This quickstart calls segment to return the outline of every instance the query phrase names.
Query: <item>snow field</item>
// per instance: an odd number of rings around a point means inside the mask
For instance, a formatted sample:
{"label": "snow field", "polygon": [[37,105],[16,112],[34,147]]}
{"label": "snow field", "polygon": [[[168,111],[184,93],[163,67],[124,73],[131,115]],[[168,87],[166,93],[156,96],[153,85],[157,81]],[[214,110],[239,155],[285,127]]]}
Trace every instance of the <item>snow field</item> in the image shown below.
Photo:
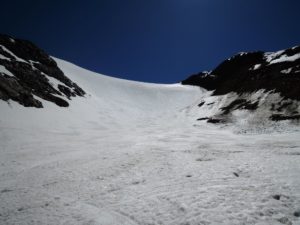
{"label": "snow field", "polygon": [[209,93],[196,87],[150,84],[122,80],[93,73],[61,60],[56,59],[60,67],[69,78],[80,85],[87,93],[86,98],[73,98],[69,108],[60,108],[51,103],[43,101],[44,109],[24,108],[16,103],[0,102],[1,117],[0,122],[0,224],[71,224],[103,225],[148,224],[178,225],[215,224],[300,224],[299,218],[294,215],[300,208],[300,146],[299,131],[295,130],[286,132],[238,134],[230,127],[213,125],[195,121],[201,116],[217,109],[213,105],[199,110],[197,106],[202,99],[216,101],[215,97],[210,97]]}

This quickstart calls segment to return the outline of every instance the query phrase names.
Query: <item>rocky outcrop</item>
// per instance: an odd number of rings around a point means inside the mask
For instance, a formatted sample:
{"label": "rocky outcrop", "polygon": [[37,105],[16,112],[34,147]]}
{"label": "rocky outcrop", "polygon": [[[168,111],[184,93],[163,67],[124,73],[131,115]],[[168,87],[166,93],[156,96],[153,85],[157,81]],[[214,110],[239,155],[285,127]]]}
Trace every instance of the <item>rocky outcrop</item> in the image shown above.
{"label": "rocky outcrop", "polygon": [[211,72],[203,72],[191,76],[182,82],[182,84],[197,85],[210,90],[214,90],[214,95],[223,95],[231,92],[242,93],[250,93],[262,89],[269,91],[279,92],[283,97],[296,100],[300,100],[300,91],[299,87],[300,83],[300,46],[285,50],[273,53],[256,52],[246,53],[241,53],[224,61]]}
{"label": "rocky outcrop", "polygon": [[17,102],[26,107],[35,107],[39,108],[43,107],[42,103],[36,97],[52,102],[59,106],[64,107],[70,106],[68,100],[69,100],[73,97],[80,96],[84,96],[85,92],[75,83],[70,80],[58,67],[55,61],[47,54],[32,43],[28,41],[13,38],[6,35],[0,35],[0,99],[5,101],[12,100]]}
{"label": "rocky outcrop", "polygon": [[[202,87],[208,90],[213,91],[211,96],[219,96],[226,95],[230,93],[235,93],[241,97],[234,98],[226,105],[219,108],[221,112],[218,116],[227,115],[236,110],[240,109],[253,111],[257,109],[261,102],[259,98],[250,100],[243,99],[242,95],[251,95],[262,89],[266,93],[277,93],[283,98],[278,98],[272,102],[273,107],[269,109],[271,116],[268,118],[274,121],[287,120],[299,120],[299,116],[294,116],[299,113],[295,105],[300,99],[300,46],[272,53],[267,53],[259,51],[247,53],[240,53],[228,59],[223,62],[213,70],[209,72],[203,72],[190,76],[181,83],[185,85],[194,85]],[[286,114],[277,114],[283,110]],[[203,100],[200,105],[204,105]],[[273,112],[277,113],[272,116]]]}

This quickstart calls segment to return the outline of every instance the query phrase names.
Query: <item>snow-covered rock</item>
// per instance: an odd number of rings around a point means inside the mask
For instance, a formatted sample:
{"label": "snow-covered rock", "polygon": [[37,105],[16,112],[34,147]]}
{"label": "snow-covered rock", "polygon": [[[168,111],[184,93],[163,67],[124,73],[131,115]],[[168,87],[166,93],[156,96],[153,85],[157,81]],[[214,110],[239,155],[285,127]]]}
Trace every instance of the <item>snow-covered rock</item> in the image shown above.
{"label": "snow-covered rock", "polygon": [[[241,111],[248,112],[249,116],[257,115],[261,122],[268,120],[278,121],[287,120],[293,120],[297,123],[300,117],[299,105],[300,95],[300,74],[299,70],[300,66],[300,47],[294,47],[289,49],[279,51],[274,53],[254,52],[238,54],[223,62],[208,74],[200,73],[191,76],[182,82],[182,84],[199,86],[208,90],[213,91],[212,96],[216,96],[216,99],[226,99],[230,96],[229,101],[222,101],[222,105],[218,104],[218,112],[213,111],[205,113],[199,111],[202,117],[200,120],[207,118],[207,122],[222,122],[237,121],[233,115],[239,113],[235,111]],[[274,96],[265,98],[262,96]],[[205,102],[202,98],[200,101]],[[263,111],[264,113],[257,113]]]}
{"label": "snow-covered rock", "polygon": [[56,62],[47,54],[29,41],[14,39],[12,37],[4,35],[0,35],[0,99],[7,101],[8,100],[12,100],[18,102],[24,106],[29,107],[43,107],[42,103],[35,97],[38,97],[53,102],[59,106],[65,107],[69,105],[68,101],[73,97],[78,96],[84,96],[85,92],[75,83],[65,76],[61,70],[57,66]]}

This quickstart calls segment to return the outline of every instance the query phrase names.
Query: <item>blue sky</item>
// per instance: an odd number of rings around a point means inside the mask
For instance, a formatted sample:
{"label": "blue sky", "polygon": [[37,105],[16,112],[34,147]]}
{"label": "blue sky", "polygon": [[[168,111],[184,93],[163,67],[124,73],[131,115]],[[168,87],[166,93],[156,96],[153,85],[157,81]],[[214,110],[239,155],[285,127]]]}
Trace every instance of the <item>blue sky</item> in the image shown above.
{"label": "blue sky", "polygon": [[1,26],[0,32],[32,41],[52,55],[70,61],[83,67],[101,73],[127,79],[159,83],[172,83],[177,82],[196,72],[212,69],[225,59],[240,51],[251,51],[260,50],[271,51],[287,48],[300,44],[300,31],[299,27],[300,17],[300,0],[294,0],[133,0],[117,0],[79,1],[73,0],[55,1],[43,1],[37,0],[17,1],[11,0],[2,3],[0,16]]}

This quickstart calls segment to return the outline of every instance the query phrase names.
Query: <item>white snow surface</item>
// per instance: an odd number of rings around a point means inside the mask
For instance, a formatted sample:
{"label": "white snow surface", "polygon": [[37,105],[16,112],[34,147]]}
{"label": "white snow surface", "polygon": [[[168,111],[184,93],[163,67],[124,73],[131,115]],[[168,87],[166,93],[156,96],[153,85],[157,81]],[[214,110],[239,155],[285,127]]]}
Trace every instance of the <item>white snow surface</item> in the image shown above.
{"label": "white snow surface", "polygon": [[284,50],[279,50],[281,51],[273,52],[269,52],[265,53],[265,57],[267,62],[269,63],[276,58],[280,56],[284,53]]}
{"label": "white snow surface", "polygon": [[15,76],[2,65],[0,65],[0,73],[3,73],[9,76],[10,76],[14,77]]}
{"label": "white snow surface", "polygon": [[293,68],[287,68],[289,69],[282,70],[281,73],[288,74],[292,71]]}
{"label": "white snow surface", "polygon": [[267,63],[268,62],[270,64],[274,64],[284,62],[291,62],[299,59],[300,57],[300,53],[289,56],[285,54],[283,54],[284,52],[284,50],[282,50],[275,52],[271,52],[265,53],[265,58]]}
{"label": "white snow surface", "polygon": [[260,68],[261,66],[261,64],[255,64],[252,70],[256,70]]}
{"label": "white snow surface", "polygon": [[[77,97],[72,99],[68,108],[61,108],[50,102],[42,100],[44,109],[26,108],[14,102],[0,102],[0,224],[11,225],[19,224],[76,225],[98,225],[161,224],[166,225],[233,224],[281,224],[282,220],[287,224],[300,224],[299,219],[293,215],[300,207],[300,148],[299,129],[288,129],[289,124],[281,124],[285,129],[276,132],[248,133],[234,132],[237,127],[256,122],[252,114],[240,110],[232,117],[240,121],[235,127],[208,124],[196,121],[197,118],[218,112],[218,106],[235,97],[233,93],[222,97],[211,96],[206,90],[191,86],[152,84],[122,80],[94,73],[59,59],[55,59],[65,74],[88,93],[84,98]],[[265,100],[275,96],[259,92],[247,97],[250,99],[260,95],[262,105]],[[204,99],[216,103],[200,107],[196,106]],[[275,200],[274,195],[280,195],[280,200]],[[257,111],[257,116],[264,113]]]}
{"label": "white snow surface", "polygon": [[300,53],[290,56],[284,55],[282,55],[278,58],[271,61],[270,60],[270,64],[281,63],[281,62],[285,62],[290,61],[288,62],[294,61],[300,58]]}

